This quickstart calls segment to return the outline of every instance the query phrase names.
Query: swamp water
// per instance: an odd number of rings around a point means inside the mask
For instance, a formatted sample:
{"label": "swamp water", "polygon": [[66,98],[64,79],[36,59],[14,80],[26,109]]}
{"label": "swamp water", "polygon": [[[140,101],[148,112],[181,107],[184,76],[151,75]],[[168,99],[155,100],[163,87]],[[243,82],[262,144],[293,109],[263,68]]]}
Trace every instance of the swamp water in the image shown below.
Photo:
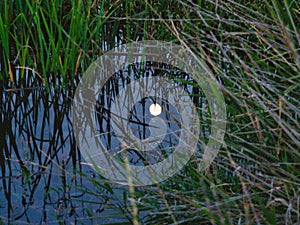
{"label": "swamp water", "polygon": [[27,222],[31,224],[64,222],[68,224],[72,222],[93,223],[104,223],[124,221],[123,213],[117,210],[124,204],[118,200],[118,191],[116,185],[114,191],[104,184],[94,171],[83,163],[72,133],[71,105],[72,101],[72,90],[52,85],[49,91],[42,87],[31,88],[36,86],[35,79],[31,79],[32,73],[27,71],[28,80],[17,88],[3,88],[1,99],[1,154],[0,217],[5,222],[10,221],[17,224]]}
{"label": "swamp water", "polygon": [[[72,102],[76,85],[64,85],[57,83],[49,84],[49,89],[38,85],[38,79],[32,71],[26,71],[24,80],[19,77],[19,70],[15,70],[17,87],[12,87],[8,84],[1,84],[1,121],[0,158],[1,172],[0,195],[0,222],[16,224],[26,223],[35,224],[55,224],[59,222],[67,224],[83,224],[130,223],[132,216],[128,209],[129,201],[127,197],[127,186],[121,186],[104,181],[85,161],[76,145],[72,125]],[[102,141],[111,154],[117,153],[119,143],[113,134],[109,120],[110,116],[107,112],[113,100],[127,83],[141,76],[157,76],[162,70],[150,66],[147,73],[141,75],[141,68],[133,66],[131,72],[126,74],[118,72],[107,82],[99,96],[96,107],[98,112],[95,116],[98,122],[98,132]],[[131,128],[137,138],[144,139],[149,136],[149,127],[145,125],[145,110],[154,99],[144,98],[135,104],[129,119],[132,124]],[[137,151],[129,150],[130,163],[137,165],[144,165],[145,161],[153,162],[172,153],[172,148],[167,148],[168,144],[175,145],[179,142],[174,135],[167,136],[162,144],[163,149],[158,153],[146,155],[140,155]],[[198,88],[193,88],[193,81],[185,74],[177,75],[176,79],[180,78],[182,82],[178,82],[190,95],[195,105],[207,108],[204,95],[200,93]],[[156,99],[164,107],[173,115],[173,120],[165,113],[163,118],[169,120],[169,129],[180,134],[180,126],[176,121],[181,120],[177,110],[168,105],[166,99]],[[203,122],[201,133],[203,137],[209,135],[207,123]],[[201,117],[205,120],[207,116],[203,113]]]}

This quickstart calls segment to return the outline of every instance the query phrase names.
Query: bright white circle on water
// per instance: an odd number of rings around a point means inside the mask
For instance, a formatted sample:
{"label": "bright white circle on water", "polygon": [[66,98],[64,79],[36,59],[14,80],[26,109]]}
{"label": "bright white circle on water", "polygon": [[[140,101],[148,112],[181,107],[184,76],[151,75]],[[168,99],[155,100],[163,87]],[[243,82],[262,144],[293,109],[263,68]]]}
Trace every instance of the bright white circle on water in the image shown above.
{"label": "bright white circle on water", "polygon": [[[101,175],[112,182],[126,185],[131,184],[138,186],[149,185],[163,181],[179,172],[195,153],[195,148],[201,144],[201,158],[198,165],[199,171],[206,169],[213,161],[223,143],[226,125],[226,111],[224,99],[214,75],[205,63],[190,50],[173,43],[154,41],[142,41],[119,46],[98,58],[84,73],[81,82],[78,86],[74,96],[72,117],[73,121],[73,130],[77,145],[85,161]],[[96,126],[97,122],[96,116],[97,112],[96,107],[97,100],[104,86],[114,75],[118,71],[129,65],[146,62],[157,62],[172,66],[187,74],[196,81],[206,97],[210,111],[211,119],[211,128],[208,143],[199,143],[200,127],[197,109],[184,89],[168,78],[162,77],[145,77],[129,83],[113,102],[110,111],[110,118],[115,135],[119,140],[122,146],[120,151],[125,151],[129,148],[133,148],[137,151],[147,151],[155,149],[167,131],[164,121],[160,121],[160,117],[155,117],[150,120],[151,137],[141,140],[135,137],[129,125],[130,123],[128,116],[135,103],[146,97],[159,95],[160,99],[165,99],[176,109],[180,116],[180,123],[179,141],[174,151],[163,160],[150,165],[136,166],[117,159],[106,148],[99,138],[99,133]],[[154,105],[151,109],[153,116],[162,114],[162,108]]]}
{"label": "bright white circle on water", "polygon": [[159,104],[155,103],[151,105],[150,105],[149,109],[150,113],[154,116],[157,116],[161,114],[162,110],[162,108]]}

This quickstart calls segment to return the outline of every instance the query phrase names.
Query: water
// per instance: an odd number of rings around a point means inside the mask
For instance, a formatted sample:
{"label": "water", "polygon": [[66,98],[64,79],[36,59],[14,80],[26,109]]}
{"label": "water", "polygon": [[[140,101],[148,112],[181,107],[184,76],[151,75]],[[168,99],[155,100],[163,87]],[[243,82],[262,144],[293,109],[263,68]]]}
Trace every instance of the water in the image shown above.
{"label": "water", "polygon": [[[0,181],[0,221],[16,223],[43,224],[55,224],[59,222],[67,224],[101,224],[115,222],[130,223],[131,215],[125,206],[129,204],[128,199],[124,198],[124,194],[128,192],[126,187],[116,185],[103,180],[92,168],[85,163],[75,142],[73,132],[72,115],[72,102],[76,84],[69,84],[66,89],[58,80],[56,84],[49,84],[49,91],[43,86],[36,76],[32,76],[30,70],[25,73],[26,79],[20,79],[18,70],[16,70],[16,86],[2,84],[0,124],[1,122],[0,157],[1,176]],[[102,111],[110,104],[107,99],[114,99],[116,95],[127,83],[122,81],[128,80],[128,76],[132,78],[136,76],[115,74],[119,79],[115,91],[110,91],[112,83],[108,83],[103,92],[105,101],[99,103],[98,111],[102,114],[102,119],[98,120],[99,134],[106,134],[100,139],[104,141],[112,138],[114,144],[105,146],[111,150],[111,154],[116,153],[120,147],[113,132],[107,133],[111,128],[107,121],[109,117]],[[136,103],[130,112],[131,128],[137,138],[144,139],[149,135],[149,128],[139,121],[152,115],[140,113],[153,102],[153,98],[146,98]],[[168,127],[170,135],[161,143],[161,147],[167,149],[167,138],[175,146],[178,141],[173,133],[180,132],[180,116],[174,107],[168,105],[165,99],[157,99],[155,100],[170,111],[174,118],[168,118]],[[147,161],[154,161],[171,153],[171,150],[161,153],[150,152],[152,156],[146,155]],[[130,163],[137,165],[144,165],[145,161],[138,158],[135,151],[131,151],[132,155]],[[185,89],[192,95],[193,87],[185,82]],[[204,99],[198,96],[198,104],[203,105]],[[165,119],[169,116],[166,113],[162,113]],[[156,74],[148,74],[149,78]],[[192,99],[196,103],[196,96]],[[203,127],[205,134],[207,128]]]}
{"label": "water", "polygon": [[[128,221],[118,208],[125,204],[122,199],[123,192],[127,189],[119,190],[117,186],[112,191],[89,166],[85,165],[81,157],[73,136],[71,115],[72,89],[64,89],[59,86],[52,86],[48,92],[33,78],[25,81],[17,78],[18,88],[6,87],[1,96],[1,120],[0,162],[1,167],[0,190],[0,220],[7,222],[38,224],[43,223],[51,224],[60,221],[68,224],[77,222],[88,223],[105,223],[118,221]],[[23,89],[26,87],[37,87],[32,89]],[[18,71],[15,71],[18,77]]]}

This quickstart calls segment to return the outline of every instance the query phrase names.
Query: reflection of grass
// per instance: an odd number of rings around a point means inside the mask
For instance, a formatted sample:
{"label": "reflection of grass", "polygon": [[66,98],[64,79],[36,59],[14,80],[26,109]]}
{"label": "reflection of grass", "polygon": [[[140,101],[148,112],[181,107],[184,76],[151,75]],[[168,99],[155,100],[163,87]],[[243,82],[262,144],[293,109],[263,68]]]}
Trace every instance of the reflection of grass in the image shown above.
{"label": "reflection of grass", "polygon": [[[24,1],[1,1],[0,32],[1,41],[0,50],[1,78],[6,86],[17,80],[13,67],[19,65],[22,77],[31,76],[25,68],[30,68],[43,76],[49,89],[52,85],[71,87],[95,56],[113,47],[116,43],[143,39],[173,40],[190,49],[199,56],[203,57],[219,81],[227,106],[227,132],[223,148],[211,167],[204,173],[199,173],[195,168],[196,158],[177,175],[159,186],[148,187],[135,189],[136,206],[139,210],[140,221],[157,224],[203,224],[207,223],[226,224],[296,224],[300,221],[299,206],[300,202],[299,179],[300,157],[299,92],[299,73],[300,69],[299,46],[300,7],[298,1],[281,1],[277,0],[259,1],[200,1],[196,4],[191,1],[140,1],[122,0],[109,4],[102,1],[36,1],[26,0]],[[37,144],[31,148],[31,153],[40,164],[47,164],[48,160],[43,158],[41,154],[33,150],[40,148]],[[54,143],[47,153],[52,160],[60,160],[54,148],[60,149],[60,144]],[[3,155],[8,158],[12,152],[18,152],[17,146],[12,145],[10,149],[6,146]],[[26,129],[29,135],[37,131],[30,120]],[[75,151],[70,154],[75,166],[78,152]],[[14,140],[15,135],[9,129],[6,132],[10,140]],[[53,136],[63,142],[62,132],[57,132]],[[8,122],[11,117],[3,116],[6,126],[12,126]],[[7,111],[1,98],[1,113]],[[129,207],[126,196],[123,210]],[[64,90],[64,102],[70,96]],[[58,99],[53,99],[55,106],[59,108]],[[0,158],[2,172],[5,164]],[[18,159],[23,170],[22,159]],[[1,147],[5,145],[2,138]],[[29,84],[24,81],[23,87]],[[95,187],[101,184],[94,183]]]}

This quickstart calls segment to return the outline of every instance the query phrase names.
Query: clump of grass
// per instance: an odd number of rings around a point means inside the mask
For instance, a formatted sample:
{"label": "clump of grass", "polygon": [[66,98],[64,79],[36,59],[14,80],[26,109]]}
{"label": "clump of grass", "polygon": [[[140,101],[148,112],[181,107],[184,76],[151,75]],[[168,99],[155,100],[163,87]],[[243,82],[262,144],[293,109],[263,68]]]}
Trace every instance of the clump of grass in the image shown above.
{"label": "clump of grass", "polygon": [[[68,1],[57,0],[50,2],[25,0],[27,1],[6,1],[1,4],[2,13],[0,21],[1,43],[1,59],[3,55],[4,61],[1,61],[1,79],[14,82],[15,78],[11,68],[16,65],[33,69],[43,75],[48,84],[54,81],[61,80],[60,85],[65,85],[74,80],[78,80],[77,75],[81,72],[90,64],[94,57],[94,54],[100,55],[107,48],[112,48],[106,41],[113,40],[117,35],[118,29],[111,32],[105,32],[118,23],[106,23],[108,18],[114,13],[117,8],[97,1],[76,1],[72,0]],[[24,77],[24,70],[21,70],[21,77]]]}

